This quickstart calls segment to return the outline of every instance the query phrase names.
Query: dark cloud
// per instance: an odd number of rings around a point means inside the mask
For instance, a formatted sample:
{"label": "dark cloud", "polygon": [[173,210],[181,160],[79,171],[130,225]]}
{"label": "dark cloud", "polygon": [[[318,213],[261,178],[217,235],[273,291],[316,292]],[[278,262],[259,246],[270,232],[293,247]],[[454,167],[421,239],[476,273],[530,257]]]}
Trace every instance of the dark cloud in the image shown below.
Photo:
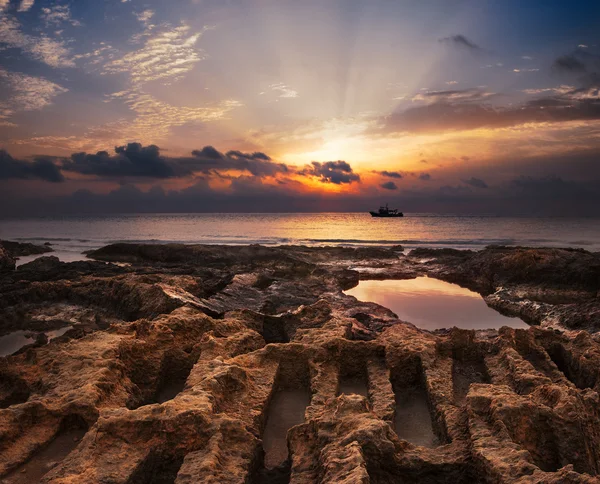
{"label": "dark cloud", "polygon": [[242,171],[246,171],[255,176],[273,176],[279,173],[287,173],[291,170],[285,164],[273,162],[269,156],[262,152],[246,153],[239,151],[232,150],[224,154],[219,152],[213,146],[207,146],[200,150],[195,150],[192,152],[193,158],[183,159],[179,162],[188,170],[206,173],[217,171],[237,170]]}
{"label": "dark cloud", "polygon": [[461,48],[473,51],[477,51],[482,49],[478,45],[468,39],[464,35],[458,34],[447,37],[437,40],[441,43],[452,45]]}
{"label": "dark cloud", "polygon": [[389,181],[380,185],[380,187],[385,189],[388,190],[397,190],[398,188],[398,187],[393,181]]}
{"label": "dark cloud", "polygon": [[461,180],[466,184],[476,188],[487,189],[488,187],[487,183],[483,180],[478,178],[472,177],[471,178],[466,180]]}
{"label": "dark cloud", "polygon": [[127,145],[115,148],[115,154],[111,155],[106,151],[101,151],[95,154],[79,153],[72,155],[70,159],[63,160],[62,168],[67,171],[72,171],[88,175],[110,178],[144,177],[161,179],[175,177],[185,177],[197,173],[210,174],[227,177],[224,173],[231,170],[245,171],[255,176],[273,176],[279,173],[289,173],[287,165],[273,162],[269,156],[262,152],[248,153],[233,150],[223,154],[210,145],[198,150],[194,150],[191,157],[167,157],[161,156],[159,147],[153,145],[145,147],[138,143],[131,143]]}
{"label": "dark cloud", "polygon": [[64,181],[64,177],[55,163],[50,158],[40,158],[31,162],[27,161],[14,159],[10,154],[3,150],[0,150],[0,180],[19,179],[37,179],[56,183]]}
{"label": "dark cloud", "polygon": [[100,151],[95,154],[79,153],[73,154],[70,160],[65,160],[62,166],[63,170],[76,172],[87,175],[93,175],[110,178],[131,177],[168,178],[185,174],[177,170],[173,162],[160,155],[160,149],[154,145],[144,147],[139,143],[129,143],[128,145],[115,148],[115,155],[111,155],[106,151]]}
{"label": "dark cloud", "polygon": [[513,179],[500,188],[500,195],[508,201],[516,211],[519,205],[522,209],[538,214],[582,216],[590,216],[597,217],[597,208],[600,204],[600,179],[590,179],[586,181],[578,181],[568,180],[559,176],[549,175],[540,177],[530,176],[520,176]]}
{"label": "dark cloud", "polygon": [[[190,157],[166,157],[161,155],[159,147],[154,145],[144,147],[138,143],[131,143],[127,145],[116,147],[113,155],[106,151],[100,151],[95,154],[75,153],[68,158],[39,156],[32,162],[14,160],[6,151],[0,151],[0,180],[12,178],[29,179],[35,178],[55,182],[64,181],[63,172],[73,172],[109,180],[143,179],[148,178],[160,179],[192,177],[201,178],[217,177],[229,180],[234,184],[249,183],[248,174],[255,178],[274,177],[285,178],[284,183],[288,185],[294,182],[285,175],[316,176],[324,183],[347,184],[360,181],[360,176],[354,172],[351,166],[346,161],[314,162],[302,169],[275,162],[266,154],[262,152],[245,153],[234,149],[223,154],[210,145],[198,150],[194,150]],[[388,177],[401,178],[400,173],[384,172]]]}
{"label": "dark cloud", "polygon": [[578,76],[578,80],[583,88],[600,88],[600,56],[583,49],[577,49],[570,54],[562,56],[556,59],[553,64],[553,70],[559,72]]}
{"label": "dark cloud", "polygon": [[542,177],[522,176],[511,180],[508,184],[511,191],[518,193],[523,193],[530,196],[534,194],[537,196],[549,197],[554,196],[559,197],[562,195],[577,195],[577,189],[575,184],[567,182],[561,177],[553,175]]}
{"label": "dark cloud", "polygon": [[196,150],[192,151],[192,155],[201,158],[217,160],[223,159],[224,155],[222,154],[212,146],[207,146],[200,150]]}
{"label": "dark cloud", "polygon": [[400,173],[395,171],[389,171],[383,170],[385,171],[374,171],[374,173],[376,173],[382,176],[389,177],[387,178],[402,179],[403,177],[404,176]]}
{"label": "dark cloud", "polygon": [[[84,189],[70,195],[51,197],[30,191],[15,194],[0,190],[0,216],[121,213],[175,213],[214,212],[216,206],[222,212],[311,212],[334,211],[365,212],[365,207],[379,206],[382,194],[367,190],[359,194],[337,193],[324,193],[317,196],[293,190],[286,184],[265,184],[259,177],[243,176],[226,192],[212,190],[206,179],[198,179],[195,185],[183,189],[166,191],[159,187],[144,191],[131,184],[124,184],[108,194],[96,194]],[[391,206],[400,208],[406,213],[428,212],[515,215],[597,216],[597,208],[600,204],[600,177],[589,176],[581,182],[557,175],[541,176],[520,175],[481,190],[465,185],[437,187],[433,184],[407,190],[388,190],[386,197]]]}
{"label": "dark cloud", "polygon": [[246,153],[243,153],[239,151],[232,150],[232,151],[227,152],[226,156],[237,159],[247,159],[256,160],[271,161],[270,157],[264,153],[260,152],[255,152],[250,154]]}
{"label": "dark cloud", "polygon": [[553,68],[560,71],[573,72],[585,72],[586,68],[585,64],[572,55],[565,55],[556,59],[553,64]]}
{"label": "dark cloud", "polygon": [[444,196],[454,197],[457,196],[463,196],[472,194],[472,190],[470,188],[459,185],[460,186],[454,186],[446,185],[441,187],[437,190],[437,194]]}
{"label": "dark cloud", "polygon": [[426,173],[423,173],[419,175],[419,179],[424,181],[428,181],[432,178],[430,174]]}
{"label": "dark cloud", "polygon": [[319,162],[313,161],[312,163],[299,173],[305,175],[315,176],[321,179],[322,182],[338,184],[350,184],[353,182],[360,182],[360,177],[358,174],[354,173],[352,167],[346,161],[338,160],[339,161]]}

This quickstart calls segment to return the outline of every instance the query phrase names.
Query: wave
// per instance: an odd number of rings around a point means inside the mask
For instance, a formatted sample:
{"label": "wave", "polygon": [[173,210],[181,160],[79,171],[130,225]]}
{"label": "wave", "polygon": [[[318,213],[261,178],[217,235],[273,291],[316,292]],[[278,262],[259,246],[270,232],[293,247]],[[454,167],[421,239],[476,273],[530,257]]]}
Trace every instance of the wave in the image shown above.
{"label": "wave", "polygon": [[328,244],[346,246],[388,246],[401,245],[408,248],[421,247],[436,247],[475,248],[495,245],[516,246],[538,245],[561,246],[594,246],[595,242],[587,240],[570,241],[546,238],[525,238],[521,239],[509,238],[477,238],[473,239],[451,238],[427,239],[374,239],[352,238],[300,238],[278,237],[254,237],[242,235],[212,235],[186,239],[134,238],[113,239],[107,238],[90,239],[55,237],[17,237],[12,240],[24,242],[50,242],[55,250],[75,249],[80,248],[84,250],[101,247],[105,245],[120,243],[143,244],[197,244],[220,245],[246,245],[250,244],[273,245],[307,245],[312,246]]}
{"label": "wave", "polygon": [[14,237],[13,240],[20,241],[35,241],[40,242],[38,241],[59,242],[68,242],[72,241],[83,242],[93,242],[87,239],[70,238],[48,237]]}
{"label": "wave", "polygon": [[396,245],[511,245],[515,244],[515,239],[433,239],[404,239],[394,240],[362,239],[305,239],[306,241],[314,243],[341,243],[364,244],[372,245],[373,244]]}

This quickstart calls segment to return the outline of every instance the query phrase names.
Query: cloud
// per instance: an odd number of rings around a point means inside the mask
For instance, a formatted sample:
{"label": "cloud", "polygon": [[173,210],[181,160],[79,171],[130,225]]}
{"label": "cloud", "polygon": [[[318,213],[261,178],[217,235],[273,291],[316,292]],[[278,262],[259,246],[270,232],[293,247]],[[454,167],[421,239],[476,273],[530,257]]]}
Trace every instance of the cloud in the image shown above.
{"label": "cloud", "polygon": [[488,187],[487,183],[484,180],[473,177],[469,178],[471,179],[465,180],[461,180],[466,184],[476,188],[487,189]]}
{"label": "cloud", "polygon": [[387,178],[402,179],[403,177],[404,176],[400,173],[395,171],[389,171],[383,170],[385,171],[374,171],[374,173],[376,173],[382,176],[389,177]]}
{"label": "cloud", "polygon": [[58,167],[51,160],[36,160],[31,162],[15,159],[4,150],[0,150],[0,180],[21,179],[38,179],[54,183],[63,182],[64,178]]}
{"label": "cloud", "polygon": [[398,187],[393,181],[389,181],[380,185],[381,188],[388,190],[397,190],[398,188]]}
{"label": "cloud", "polygon": [[430,91],[416,94],[412,99],[414,101],[421,101],[429,103],[442,103],[465,102],[481,102],[495,95],[495,93],[486,91],[476,88],[470,88],[472,89],[458,90]]}
{"label": "cloud", "polygon": [[445,185],[440,187],[436,190],[437,194],[442,196],[442,200],[443,199],[449,200],[447,199],[457,198],[470,195],[472,194],[472,190],[470,188],[462,186],[455,186]]}
{"label": "cloud", "polygon": [[0,12],[0,44],[4,44],[6,47],[19,49],[31,56],[33,58],[55,68],[62,67],[74,67],[75,65],[71,55],[70,49],[66,47],[66,43],[62,41],[56,41],[43,34],[39,36],[34,36],[23,33],[19,24],[15,18]]}
{"label": "cloud", "polygon": [[542,177],[520,176],[511,180],[502,187],[501,195],[517,204],[527,207],[533,208],[540,213],[547,213],[555,215],[565,213],[570,213],[576,216],[596,216],[596,208],[600,202],[600,180],[578,181],[567,180],[560,176],[551,175]]}
{"label": "cloud", "polygon": [[553,64],[553,68],[559,71],[572,72],[585,72],[586,68],[585,64],[572,55],[565,55],[556,59]]}
{"label": "cloud", "polygon": [[345,161],[339,160],[337,161],[319,162],[313,161],[310,166],[308,166],[299,173],[303,175],[319,177],[322,182],[337,184],[350,184],[354,182],[360,182],[360,176],[354,172],[350,165]]}
{"label": "cloud", "polygon": [[195,65],[205,58],[204,52],[196,48],[196,44],[205,30],[193,33],[188,25],[182,24],[181,26],[163,31],[148,39],[142,48],[132,51],[117,59],[108,62],[104,67],[103,73],[107,74],[118,73],[128,73],[134,85],[140,85],[152,81],[161,80],[165,83],[173,82],[192,70]]}
{"label": "cloud", "polygon": [[192,151],[193,159],[182,160],[181,163],[189,170],[198,172],[209,173],[214,171],[223,172],[231,170],[245,171],[255,176],[273,176],[290,172],[290,168],[286,164],[273,162],[269,156],[262,152],[246,153],[234,150],[229,151],[225,154],[221,153],[211,146],[207,146],[200,150]]}
{"label": "cloud", "polygon": [[464,35],[458,34],[443,38],[440,38],[438,41],[442,43],[455,46],[459,48],[466,49],[472,51],[478,51],[482,49],[476,44],[468,39]]}
{"label": "cloud", "polygon": [[545,93],[552,93],[564,95],[568,94],[576,89],[574,86],[566,85],[561,85],[561,86],[549,88],[536,88],[524,89],[523,92],[527,94],[535,95]]}
{"label": "cloud", "polygon": [[0,83],[6,84],[10,90],[10,96],[6,102],[0,102],[0,119],[3,115],[6,119],[15,112],[39,110],[52,103],[53,99],[59,95],[68,92],[66,88],[40,77],[36,77],[14,72],[8,72],[0,67]]}
{"label": "cloud", "polygon": [[[466,130],[482,128],[499,128],[531,123],[550,123],[600,119],[599,86],[593,85],[588,87],[572,88],[563,86],[552,91],[551,95],[527,101],[521,104],[513,104],[506,106],[491,105],[466,94],[459,96],[452,94],[438,95],[433,102],[395,112],[381,119],[378,127],[373,130],[377,132],[397,133],[406,132],[437,132]],[[528,94],[537,94],[551,91],[545,90],[528,90]]]}
{"label": "cloud", "polygon": [[31,9],[35,2],[35,0],[22,0],[22,1],[18,10],[20,12],[25,12]]}
{"label": "cloud", "polygon": [[58,26],[63,23],[69,23],[73,26],[78,27],[83,25],[77,20],[71,18],[71,14],[69,5],[53,5],[52,7],[46,8],[48,7],[42,8],[42,13],[41,17],[45,22],[47,26],[53,25]]}
{"label": "cloud", "polygon": [[154,145],[144,147],[138,143],[130,143],[126,146],[115,147],[115,155],[111,155],[105,151],[101,151],[95,154],[79,153],[73,154],[70,160],[65,160],[62,166],[63,170],[76,172],[86,175],[93,175],[111,178],[134,177],[168,178],[176,176],[176,170],[172,163],[160,155],[160,149]]}
{"label": "cloud", "polygon": [[[224,212],[315,211],[364,211],[367,206],[378,206],[381,200],[381,190],[385,190],[390,203],[408,212],[467,213],[495,213],[501,215],[556,215],[595,216],[600,202],[600,169],[598,165],[598,150],[559,156],[544,156],[526,159],[503,159],[507,173],[520,173],[499,180],[495,174],[494,183],[484,190],[465,183],[454,186],[445,182],[438,185],[432,182],[400,190],[379,183],[356,192],[326,191],[317,194],[301,183],[300,173],[288,166],[290,178],[283,172],[275,178],[255,176],[247,172],[237,176],[222,175],[227,184],[212,184],[210,178],[219,176],[212,172],[194,178],[183,174],[186,170],[185,161],[194,158],[164,157],[164,161],[175,173],[194,184],[185,188],[176,188],[181,182],[146,189],[142,189],[124,181],[138,182],[135,177],[114,177],[121,185],[111,192],[98,194],[83,190],[62,196],[45,195],[31,180],[59,181],[63,178],[58,170],[62,164],[73,160],[39,156],[33,162],[14,160],[7,154],[0,155],[0,216],[45,215],[72,213],[87,213],[210,212],[217,206]],[[212,157],[213,163],[228,159],[227,155],[215,149],[196,150],[205,157]],[[135,156],[163,157],[151,147],[134,147]],[[133,156],[131,147],[123,146],[110,157]],[[68,181],[59,188],[63,194],[72,182]],[[260,160],[264,157],[246,153],[248,158]],[[81,177],[77,177],[76,186],[81,186]],[[145,184],[153,179],[146,176]],[[131,173],[131,168],[127,167],[125,171]]]}
{"label": "cloud", "polygon": [[295,90],[290,88],[283,83],[279,83],[275,84],[269,85],[269,89],[278,93],[278,98],[297,98],[299,93]]}
{"label": "cloud", "polygon": [[224,158],[224,155],[217,150],[211,146],[207,146],[200,150],[195,150],[191,153],[196,157],[201,158],[213,160],[220,160]]}
{"label": "cloud", "polygon": [[[112,180],[122,180],[128,178],[148,178],[159,179],[191,177],[195,174],[220,177],[233,181],[241,177],[250,175],[257,178],[273,177],[295,173],[295,170],[282,163],[276,163],[269,156],[262,152],[246,153],[234,150],[223,154],[210,145],[200,150],[194,150],[191,157],[168,157],[161,155],[160,148],[155,145],[144,146],[138,142],[115,147],[113,155],[106,151],[99,151],[94,154],[83,152],[75,153],[68,157],[37,156],[34,161],[41,164],[39,169],[52,164],[57,174],[61,171],[70,172]],[[26,173],[12,168],[9,173]],[[35,165],[25,162],[27,167]],[[52,181],[49,174],[45,179]],[[6,158],[11,156],[5,153]],[[8,168],[4,171],[9,172]]]}
{"label": "cloud", "polygon": [[426,173],[421,173],[418,178],[421,180],[425,181],[429,181],[432,178],[430,174]]}
{"label": "cloud", "polygon": [[120,99],[137,115],[133,121],[106,125],[104,131],[111,131],[113,139],[134,139],[146,142],[153,142],[167,138],[172,128],[195,122],[208,122],[221,119],[234,109],[242,105],[239,101],[229,99],[204,107],[175,106],[160,100],[150,94],[146,93],[141,90],[134,89],[113,94],[110,99]]}
{"label": "cloud", "polygon": [[143,11],[138,13],[133,12],[138,21],[147,26],[149,25],[150,21],[154,16],[156,12],[150,9],[147,9]]}
{"label": "cloud", "polygon": [[511,180],[508,185],[512,189],[518,192],[523,192],[528,194],[537,193],[535,194],[556,195],[570,189],[568,183],[561,177],[553,175],[542,177],[535,177],[522,175]]}
{"label": "cloud", "polygon": [[188,25],[184,24],[176,28],[169,28],[155,34],[145,42],[144,46],[106,63],[103,68],[102,74],[128,73],[130,80],[130,86],[109,96],[109,100],[123,101],[137,115],[134,121],[106,127],[124,138],[147,142],[156,142],[167,138],[173,128],[195,122],[207,122],[221,119],[233,109],[243,104],[233,99],[228,99],[203,107],[176,106],[163,101],[146,91],[145,84],[154,81],[160,81],[165,85],[170,85],[180,80],[193,69],[196,64],[205,58],[203,51],[195,47],[202,34],[209,28],[193,33]]}

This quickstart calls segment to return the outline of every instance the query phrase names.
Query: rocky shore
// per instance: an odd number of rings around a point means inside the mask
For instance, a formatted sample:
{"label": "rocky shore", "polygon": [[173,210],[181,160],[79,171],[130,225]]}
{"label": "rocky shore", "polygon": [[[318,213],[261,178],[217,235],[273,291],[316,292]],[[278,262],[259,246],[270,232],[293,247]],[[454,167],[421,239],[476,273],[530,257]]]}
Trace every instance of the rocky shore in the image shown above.
{"label": "rocky shore", "polygon": [[[580,250],[491,247],[479,252],[421,249],[406,254],[401,247],[379,248],[145,245],[115,244],[90,253],[88,261],[64,263],[48,255],[13,269],[22,247],[0,244],[0,337],[22,330],[40,334],[67,327],[71,329],[50,341],[41,337],[9,356],[0,357],[0,483],[250,483],[597,483],[600,465],[600,254]],[[350,297],[342,292],[367,279],[407,279],[427,275],[479,292],[490,307],[528,322],[532,328],[471,331],[450,328],[430,333],[401,320],[387,308]]]}

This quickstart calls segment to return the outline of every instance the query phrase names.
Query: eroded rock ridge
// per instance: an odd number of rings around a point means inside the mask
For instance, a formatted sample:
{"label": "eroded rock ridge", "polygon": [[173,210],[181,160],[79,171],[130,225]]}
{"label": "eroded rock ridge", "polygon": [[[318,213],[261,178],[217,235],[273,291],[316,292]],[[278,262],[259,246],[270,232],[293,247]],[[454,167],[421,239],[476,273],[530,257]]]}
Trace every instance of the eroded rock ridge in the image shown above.
{"label": "eroded rock ridge", "polygon": [[[150,246],[117,244],[92,253],[93,260],[66,264],[48,256],[13,270],[7,264],[0,276],[0,336],[18,330],[40,331],[71,326],[67,333],[51,341],[38,341],[0,360],[0,482],[13,483],[297,483],[593,483],[600,472],[600,345],[596,333],[599,328],[600,256],[583,251],[492,247],[480,252],[418,249],[405,256],[401,248],[347,248],[183,246]],[[388,309],[343,294],[361,279],[413,278],[422,275],[435,277],[479,291],[490,306],[533,324],[529,330],[472,331],[451,329],[429,333],[400,320]],[[285,429],[286,412],[300,412],[299,424]]]}

